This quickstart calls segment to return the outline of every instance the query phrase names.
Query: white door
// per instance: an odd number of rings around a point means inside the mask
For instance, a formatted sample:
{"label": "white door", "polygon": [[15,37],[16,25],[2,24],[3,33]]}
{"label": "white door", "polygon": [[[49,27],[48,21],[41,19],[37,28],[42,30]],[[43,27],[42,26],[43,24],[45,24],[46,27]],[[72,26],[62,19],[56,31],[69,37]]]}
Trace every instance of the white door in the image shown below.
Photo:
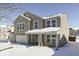
{"label": "white door", "polygon": [[25,35],[16,35],[16,42],[21,43],[27,43],[27,36]]}

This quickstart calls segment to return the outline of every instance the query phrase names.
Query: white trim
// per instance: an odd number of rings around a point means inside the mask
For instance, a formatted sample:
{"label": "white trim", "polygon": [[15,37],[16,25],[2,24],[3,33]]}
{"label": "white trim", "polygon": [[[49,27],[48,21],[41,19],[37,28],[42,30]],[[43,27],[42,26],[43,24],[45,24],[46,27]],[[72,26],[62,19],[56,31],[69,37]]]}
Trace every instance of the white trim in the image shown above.
{"label": "white trim", "polygon": [[50,27],[52,27],[52,20],[55,20],[55,27],[57,27],[57,19],[47,19],[46,22],[46,28],[47,26],[47,21],[50,21]]}
{"label": "white trim", "polygon": [[65,14],[58,14],[56,15],[44,17],[41,18],[45,19],[57,17]]}
{"label": "white trim", "polygon": [[18,22],[16,25],[16,29],[18,25],[19,27],[19,29],[16,30],[22,30],[24,30],[22,28],[20,29],[20,23],[21,25],[21,27],[23,23],[24,23],[24,28],[25,26],[25,22],[20,22],[19,24]]}
{"label": "white trim", "polygon": [[31,30],[24,32],[27,34],[43,34],[46,33],[44,34],[51,32],[49,33],[53,32],[57,32],[60,28],[56,27],[52,27],[48,28],[40,29]]}
{"label": "white trim", "polygon": [[29,17],[22,15],[21,16],[31,21],[31,19]]}
{"label": "white trim", "polygon": [[[54,38],[56,40],[57,35],[55,34],[47,34],[46,37],[46,41],[47,39],[47,35],[50,35],[50,39],[49,37],[50,41],[49,43],[52,43],[52,40]],[[52,38],[52,35],[56,35],[56,37],[54,37]],[[47,43],[48,43],[48,42],[47,41]]]}
{"label": "white trim", "polygon": [[58,33],[56,36],[56,48],[58,48]]}

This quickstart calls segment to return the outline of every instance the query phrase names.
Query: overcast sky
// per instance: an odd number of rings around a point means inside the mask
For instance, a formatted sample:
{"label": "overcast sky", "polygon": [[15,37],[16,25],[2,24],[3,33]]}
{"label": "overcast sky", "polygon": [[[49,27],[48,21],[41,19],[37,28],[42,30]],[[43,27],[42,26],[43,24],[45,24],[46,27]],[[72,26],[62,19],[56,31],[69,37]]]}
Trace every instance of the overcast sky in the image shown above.
{"label": "overcast sky", "polygon": [[60,4],[62,3],[58,4],[53,3],[49,4],[23,4],[25,3],[21,4],[1,4],[0,2],[0,24],[12,24],[18,15],[22,14],[27,11],[31,12],[39,16],[48,16],[58,14],[65,12],[69,13],[68,14],[68,18],[70,25],[70,27],[79,27],[79,4]]}

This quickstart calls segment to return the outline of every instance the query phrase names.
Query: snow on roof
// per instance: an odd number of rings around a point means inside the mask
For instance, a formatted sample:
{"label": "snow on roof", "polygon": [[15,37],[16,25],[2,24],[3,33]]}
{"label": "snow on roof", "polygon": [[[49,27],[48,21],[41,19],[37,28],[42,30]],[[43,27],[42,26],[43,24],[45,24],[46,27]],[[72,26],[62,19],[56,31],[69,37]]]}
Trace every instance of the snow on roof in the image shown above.
{"label": "snow on roof", "polygon": [[29,20],[31,20],[29,17],[22,15],[21,16]]}
{"label": "snow on roof", "polygon": [[75,30],[79,30],[79,28],[72,28]]}
{"label": "snow on roof", "polygon": [[55,17],[60,16],[66,13],[62,13],[62,14],[53,15],[53,16],[41,17],[44,19]]}
{"label": "snow on roof", "polygon": [[0,28],[4,28],[8,25],[0,25]]}
{"label": "snow on roof", "polygon": [[38,29],[37,29],[26,31],[26,34],[41,34],[50,32],[57,31],[61,28],[55,27],[57,28],[53,27],[55,28],[51,27],[50,28]]}

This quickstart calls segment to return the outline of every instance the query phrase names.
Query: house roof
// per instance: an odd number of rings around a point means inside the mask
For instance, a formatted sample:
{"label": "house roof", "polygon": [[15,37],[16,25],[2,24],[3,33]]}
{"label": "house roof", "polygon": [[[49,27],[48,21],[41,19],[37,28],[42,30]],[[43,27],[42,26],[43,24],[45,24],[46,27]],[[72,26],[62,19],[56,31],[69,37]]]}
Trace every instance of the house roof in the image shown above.
{"label": "house roof", "polygon": [[26,34],[42,34],[52,32],[57,31],[61,28],[55,27],[54,28],[52,27],[48,28],[40,29],[37,29],[26,31]]}
{"label": "house roof", "polygon": [[22,15],[21,16],[29,20],[31,20],[29,17]]}
{"label": "house roof", "polygon": [[61,16],[62,15],[67,13],[61,13],[63,14],[59,14],[51,16],[41,17],[44,19],[48,19],[49,18]]}
{"label": "house roof", "polygon": [[0,25],[0,28],[4,28],[8,25]]}
{"label": "house roof", "polygon": [[[22,15],[27,15],[28,17],[29,13],[31,15],[42,19],[42,17],[38,16],[38,15],[31,12],[26,12]],[[30,16],[29,15],[29,17],[30,17]]]}

